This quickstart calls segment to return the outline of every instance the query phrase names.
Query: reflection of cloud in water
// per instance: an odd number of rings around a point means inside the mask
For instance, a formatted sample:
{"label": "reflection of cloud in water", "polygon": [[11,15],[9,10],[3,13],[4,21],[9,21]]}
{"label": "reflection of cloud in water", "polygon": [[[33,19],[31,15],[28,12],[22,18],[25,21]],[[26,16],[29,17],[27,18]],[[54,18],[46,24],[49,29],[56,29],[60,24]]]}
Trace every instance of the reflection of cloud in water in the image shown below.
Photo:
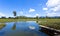
{"label": "reflection of cloud in water", "polygon": [[29,30],[30,29],[34,30],[36,28],[33,26],[29,26]]}

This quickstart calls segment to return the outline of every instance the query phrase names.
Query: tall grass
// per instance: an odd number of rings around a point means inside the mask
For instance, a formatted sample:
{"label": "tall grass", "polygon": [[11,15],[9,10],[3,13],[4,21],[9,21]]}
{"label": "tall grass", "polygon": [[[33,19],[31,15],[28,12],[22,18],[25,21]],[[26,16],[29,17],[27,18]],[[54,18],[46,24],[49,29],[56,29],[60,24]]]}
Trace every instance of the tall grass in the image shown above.
{"label": "tall grass", "polygon": [[[60,19],[47,19],[45,20],[40,22],[39,25],[43,25],[49,27],[60,30]],[[44,22],[45,21],[47,22]]]}

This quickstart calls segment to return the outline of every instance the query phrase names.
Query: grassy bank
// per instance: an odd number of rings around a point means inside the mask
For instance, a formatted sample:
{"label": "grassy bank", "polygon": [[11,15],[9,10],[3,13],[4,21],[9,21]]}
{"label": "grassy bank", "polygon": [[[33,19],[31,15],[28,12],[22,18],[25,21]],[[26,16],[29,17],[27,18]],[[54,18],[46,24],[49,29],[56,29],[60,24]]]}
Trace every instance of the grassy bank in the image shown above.
{"label": "grassy bank", "polygon": [[7,25],[3,24],[5,23],[1,24],[0,25],[0,30]]}
{"label": "grassy bank", "polygon": [[8,22],[12,22],[21,21],[36,21],[36,19],[0,19],[0,23]]}
{"label": "grassy bank", "polygon": [[41,25],[46,26],[56,29],[60,30],[60,19],[45,19],[42,21],[38,22],[40,26]]}

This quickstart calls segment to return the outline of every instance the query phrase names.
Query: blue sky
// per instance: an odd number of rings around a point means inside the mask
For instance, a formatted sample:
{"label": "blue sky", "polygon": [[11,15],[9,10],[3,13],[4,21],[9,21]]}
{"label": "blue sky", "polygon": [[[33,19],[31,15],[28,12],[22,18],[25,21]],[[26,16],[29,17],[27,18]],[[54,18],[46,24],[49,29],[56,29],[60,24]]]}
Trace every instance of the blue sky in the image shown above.
{"label": "blue sky", "polygon": [[[59,6],[60,4],[58,2],[60,2],[59,0],[57,0],[57,3],[56,0],[53,0],[53,1],[52,0],[0,0],[0,18],[1,16],[5,16],[8,17],[10,16],[13,17],[13,11],[16,11],[17,12],[17,16],[22,16],[23,15],[23,16],[27,16],[27,17],[35,17],[35,16],[50,16],[51,15],[51,16],[60,16],[59,14],[60,12],[58,10],[60,8]],[[57,4],[59,4],[57,7],[58,7],[57,9],[56,6]],[[54,3],[52,3],[54,1],[56,3],[56,5]],[[52,3],[52,4],[51,3]],[[49,6],[50,5],[50,6]],[[58,12],[58,13],[57,13]]]}

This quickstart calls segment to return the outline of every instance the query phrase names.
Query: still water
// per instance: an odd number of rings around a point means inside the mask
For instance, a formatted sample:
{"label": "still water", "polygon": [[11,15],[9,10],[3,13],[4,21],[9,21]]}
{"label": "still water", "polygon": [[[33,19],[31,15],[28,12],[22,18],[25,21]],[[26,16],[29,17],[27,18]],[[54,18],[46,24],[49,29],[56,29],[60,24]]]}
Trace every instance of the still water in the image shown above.
{"label": "still water", "polygon": [[35,21],[22,21],[20,22],[8,22],[4,24],[6,25],[1,28],[0,29],[0,36],[48,36],[48,35],[38,30],[40,29],[38,25]]}

